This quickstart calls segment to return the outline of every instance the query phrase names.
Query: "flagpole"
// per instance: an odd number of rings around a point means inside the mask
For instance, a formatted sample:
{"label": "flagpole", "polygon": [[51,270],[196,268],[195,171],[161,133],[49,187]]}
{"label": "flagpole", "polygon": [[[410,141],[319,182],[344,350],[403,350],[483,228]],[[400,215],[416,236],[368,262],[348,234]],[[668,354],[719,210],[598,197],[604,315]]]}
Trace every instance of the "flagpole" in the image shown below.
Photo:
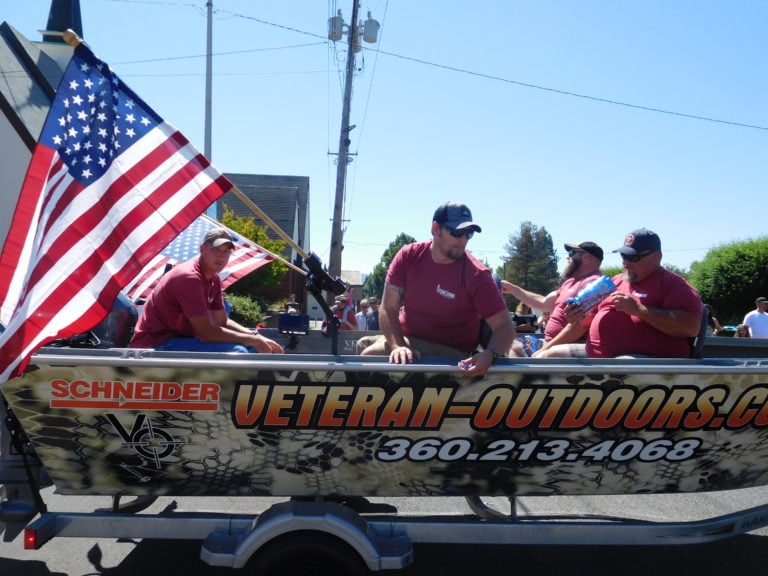
{"label": "flagpole", "polygon": [[[278,235],[293,248],[294,248],[301,257],[305,260],[310,256],[268,216],[249,198],[240,190],[235,186],[230,190],[272,229]],[[303,273],[307,273],[302,270]]]}
{"label": "flagpole", "polygon": [[264,246],[259,245],[259,249],[273,258],[281,262],[290,268],[306,276],[308,272],[286,260],[282,257],[270,251],[263,247]]}

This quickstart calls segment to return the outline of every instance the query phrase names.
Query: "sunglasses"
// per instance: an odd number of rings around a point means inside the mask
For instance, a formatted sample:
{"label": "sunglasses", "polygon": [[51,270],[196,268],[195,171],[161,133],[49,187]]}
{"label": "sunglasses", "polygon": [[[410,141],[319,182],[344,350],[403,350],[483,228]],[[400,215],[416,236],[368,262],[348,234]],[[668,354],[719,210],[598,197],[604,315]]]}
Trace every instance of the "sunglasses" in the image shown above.
{"label": "sunglasses", "polygon": [[654,252],[646,252],[633,255],[621,255],[622,259],[634,263],[639,262],[639,261],[653,253]]}
{"label": "sunglasses", "polygon": [[455,229],[447,225],[442,225],[442,227],[450,233],[450,235],[456,238],[467,237],[465,238],[470,239],[474,236],[474,231],[470,229],[460,230]]}
{"label": "sunglasses", "polygon": [[567,252],[568,257],[572,257],[575,255],[581,254],[585,254],[587,252],[583,250],[572,249]]}

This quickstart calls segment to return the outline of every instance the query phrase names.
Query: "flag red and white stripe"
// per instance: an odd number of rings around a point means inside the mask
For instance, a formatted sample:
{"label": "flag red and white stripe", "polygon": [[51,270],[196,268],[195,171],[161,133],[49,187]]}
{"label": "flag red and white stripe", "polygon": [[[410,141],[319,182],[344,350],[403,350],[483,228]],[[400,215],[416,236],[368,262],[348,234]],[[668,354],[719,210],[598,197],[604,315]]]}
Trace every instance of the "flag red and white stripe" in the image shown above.
{"label": "flag red and white stripe", "polygon": [[148,263],[144,268],[124,289],[129,298],[135,301],[147,298],[168,267],[197,256],[205,235],[210,229],[223,228],[227,229],[234,240],[235,246],[227,266],[220,274],[222,289],[226,289],[232,284],[249,273],[274,260],[273,256],[259,245],[205,215],[201,215]]}
{"label": "flag red and white stripe", "polygon": [[5,330],[0,335],[0,383],[24,370],[32,353],[48,341],[84,332],[99,323],[110,310],[118,294],[174,237],[187,228],[208,206],[233,186],[230,181],[214,168],[179,132],[159,117],[118,78],[85,44],[77,46],[56,94],[29,166],[0,261],[0,322]]}

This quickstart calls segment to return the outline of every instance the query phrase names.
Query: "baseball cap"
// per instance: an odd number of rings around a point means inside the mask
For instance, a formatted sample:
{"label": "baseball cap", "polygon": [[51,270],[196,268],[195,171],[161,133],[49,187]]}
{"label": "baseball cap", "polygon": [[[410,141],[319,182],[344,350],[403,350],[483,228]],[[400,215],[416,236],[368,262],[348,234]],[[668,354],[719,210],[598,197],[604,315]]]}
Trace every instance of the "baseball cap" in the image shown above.
{"label": "baseball cap", "polygon": [[433,221],[447,226],[453,229],[458,230],[472,229],[477,232],[481,232],[481,227],[472,221],[472,215],[470,210],[465,204],[457,202],[449,201],[438,207],[433,216]]}
{"label": "baseball cap", "polygon": [[592,255],[599,260],[602,261],[604,256],[603,250],[600,246],[593,242],[589,241],[585,241],[577,244],[571,244],[567,243],[563,245],[567,251],[569,250],[580,249]]}
{"label": "baseball cap", "polygon": [[768,299],[767,299],[763,297],[758,297],[755,302],[756,304],[768,302]]}
{"label": "baseball cap", "polygon": [[613,251],[627,256],[644,255],[661,250],[661,244],[659,236],[655,233],[645,228],[641,228],[633,231],[626,235],[623,246]]}
{"label": "baseball cap", "polygon": [[204,244],[208,244],[214,247],[218,247],[228,243],[234,248],[234,241],[228,230],[221,228],[216,228],[207,232],[204,238]]}

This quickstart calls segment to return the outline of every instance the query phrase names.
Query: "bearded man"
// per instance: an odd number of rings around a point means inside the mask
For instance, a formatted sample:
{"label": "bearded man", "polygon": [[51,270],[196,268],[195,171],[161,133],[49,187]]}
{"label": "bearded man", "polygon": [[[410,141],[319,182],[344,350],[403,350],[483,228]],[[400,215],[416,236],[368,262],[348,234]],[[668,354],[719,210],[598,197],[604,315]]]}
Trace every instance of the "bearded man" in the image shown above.
{"label": "bearded man", "polygon": [[[563,272],[564,281],[558,289],[546,295],[540,295],[526,290],[508,281],[502,281],[502,292],[513,296],[531,307],[551,314],[546,324],[543,347],[532,356],[537,357],[545,355],[548,348],[558,344],[567,344],[584,340],[589,327],[588,323],[573,325],[568,323],[565,312],[568,298],[575,296],[583,288],[601,276],[600,269],[604,254],[602,248],[594,242],[585,241],[577,244],[563,244],[568,256],[568,262]],[[516,346],[513,350],[516,355],[521,356],[523,351]]]}

